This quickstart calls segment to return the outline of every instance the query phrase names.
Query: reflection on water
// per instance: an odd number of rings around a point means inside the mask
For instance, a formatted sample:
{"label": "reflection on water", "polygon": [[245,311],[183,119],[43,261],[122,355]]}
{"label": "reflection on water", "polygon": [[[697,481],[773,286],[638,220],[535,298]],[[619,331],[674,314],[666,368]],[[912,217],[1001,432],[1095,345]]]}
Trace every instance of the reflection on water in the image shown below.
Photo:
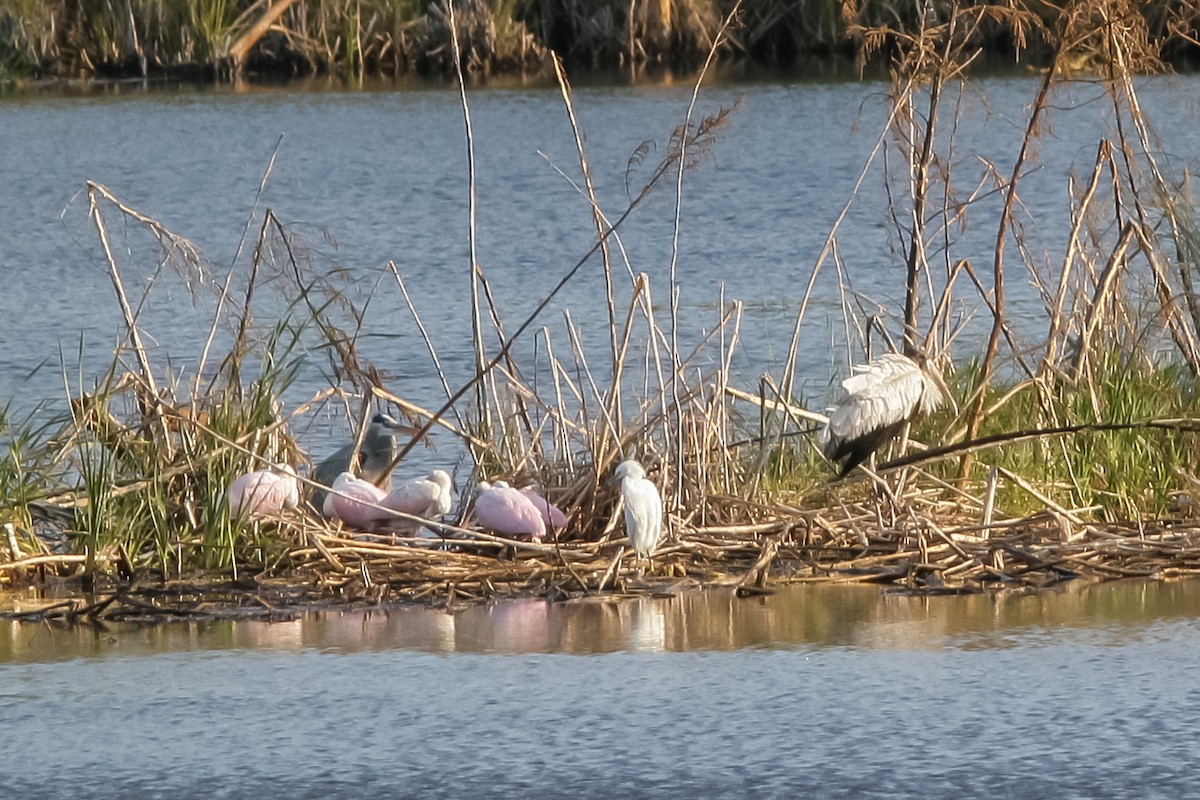
{"label": "reflection on water", "polygon": [[1103,644],[1141,635],[1141,629],[1159,619],[1200,619],[1200,581],[1151,583],[1074,584],[1054,592],[1021,592],[948,597],[913,597],[886,593],[873,586],[787,587],[774,596],[740,599],[728,591],[694,591],[667,597],[600,598],[553,604],[538,600],[508,601],[451,612],[421,607],[317,612],[278,622],[224,620],[168,623],[156,626],[123,625],[69,629],[0,621],[0,663],[210,649],[361,651],[405,649],[437,653],[580,653],[736,650],[749,647],[844,646],[882,650],[985,649],[1035,646],[1051,639]]}
{"label": "reflection on water", "polygon": [[280,623],[231,621],[70,630],[5,623],[0,627],[0,713],[5,739],[0,798],[214,798],[500,797],[701,797],[936,798],[980,797],[1131,798],[1191,796],[1195,743],[1200,735],[1200,693],[1193,678],[1200,613],[1200,582],[1082,585],[1043,594],[924,598],[891,596],[869,587],[798,587],[767,598],[738,600],[723,592],[559,605],[517,601],[449,613],[424,609],[318,614]]}

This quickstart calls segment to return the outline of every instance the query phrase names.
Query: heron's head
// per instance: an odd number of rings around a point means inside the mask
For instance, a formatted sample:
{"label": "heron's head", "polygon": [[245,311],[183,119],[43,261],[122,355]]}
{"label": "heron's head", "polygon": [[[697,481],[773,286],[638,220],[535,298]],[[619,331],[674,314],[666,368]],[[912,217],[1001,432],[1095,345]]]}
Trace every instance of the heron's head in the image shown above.
{"label": "heron's head", "polygon": [[613,475],[614,481],[619,481],[626,478],[637,479],[645,478],[646,474],[645,470],[639,462],[631,458],[620,463],[615,469]]}
{"label": "heron's head", "polygon": [[368,434],[373,430],[381,436],[393,431],[403,433],[407,435],[415,435],[420,429],[416,427],[399,421],[389,415],[381,412],[376,414],[372,417],[371,424]]}

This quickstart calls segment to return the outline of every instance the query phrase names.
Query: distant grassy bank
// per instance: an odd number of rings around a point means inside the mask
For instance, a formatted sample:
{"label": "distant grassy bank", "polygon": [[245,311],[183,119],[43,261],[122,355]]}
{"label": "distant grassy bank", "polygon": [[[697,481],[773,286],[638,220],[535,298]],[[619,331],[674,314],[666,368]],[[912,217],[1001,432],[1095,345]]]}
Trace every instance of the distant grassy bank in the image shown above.
{"label": "distant grassy bank", "polygon": [[[444,75],[452,69],[451,20],[447,0],[0,0],[0,80],[73,77],[187,76],[203,79],[223,79],[245,73],[284,75]],[[571,67],[600,69],[652,67],[693,70],[705,57],[736,0],[455,0],[454,15],[464,68],[473,75],[548,73],[552,51]],[[913,35],[923,26],[953,17],[953,9],[972,6],[985,10],[980,23],[962,34],[989,55],[1021,55],[1028,64],[1048,63],[1053,49],[1046,46],[1044,31],[1061,12],[1045,2],[933,4],[876,0],[744,0],[728,39],[718,48],[717,57],[785,70],[815,58],[887,59],[896,37]],[[1197,5],[1165,1],[1096,4],[1097,12],[1113,13],[1109,24],[1137,27],[1167,62],[1183,63],[1196,56]],[[1014,9],[1029,16],[1016,28],[1007,17]],[[930,9],[922,21],[920,8]]]}

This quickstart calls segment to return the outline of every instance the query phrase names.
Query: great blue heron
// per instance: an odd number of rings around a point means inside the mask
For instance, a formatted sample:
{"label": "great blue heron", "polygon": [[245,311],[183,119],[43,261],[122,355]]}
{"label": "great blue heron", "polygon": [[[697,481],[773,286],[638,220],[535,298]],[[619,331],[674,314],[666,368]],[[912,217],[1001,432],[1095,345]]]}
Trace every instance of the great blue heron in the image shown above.
{"label": "great blue heron", "polygon": [[541,513],[529,498],[503,481],[492,484],[480,481],[474,507],[475,520],[483,527],[502,535],[528,537],[539,543],[546,535],[546,526]]}
{"label": "great blue heron", "polygon": [[[376,413],[365,431],[360,449],[356,476],[370,483],[387,487],[387,477],[390,481],[389,468],[396,451],[395,432],[414,434],[416,429],[398,422],[387,414]],[[333,481],[343,472],[349,471],[354,446],[352,441],[319,463],[311,475],[313,481],[324,486],[331,486]],[[314,508],[323,510],[327,492],[322,488],[315,488],[311,501]]]}
{"label": "great blue heron", "polygon": [[830,413],[828,421],[818,434],[818,443],[826,457],[835,462],[841,461],[839,477],[844,477],[888,441],[899,433],[905,424],[919,415],[932,413],[951,396],[941,376],[921,354],[913,357],[893,353],[883,355],[866,365],[854,367],[854,374],[841,382],[845,393]]}
{"label": "great blue heron", "polygon": [[661,496],[655,484],[646,478],[646,472],[640,463],[635,460],[627,460],[620,463],[614,471],[614,478],[621,481],[620,491],[624,505],[624,518],[627,534],[639,558],[648,558],[661,543],[663,536],[662,518],[663,512]]}
{"label": "great blue heron", "polygon": [[225,494],[231,517],[253,519],[277,515],[284,510],[298,506],[300,491],[296,473],[290,465],[282,464],[254,471],[241,475],[232,481]]}

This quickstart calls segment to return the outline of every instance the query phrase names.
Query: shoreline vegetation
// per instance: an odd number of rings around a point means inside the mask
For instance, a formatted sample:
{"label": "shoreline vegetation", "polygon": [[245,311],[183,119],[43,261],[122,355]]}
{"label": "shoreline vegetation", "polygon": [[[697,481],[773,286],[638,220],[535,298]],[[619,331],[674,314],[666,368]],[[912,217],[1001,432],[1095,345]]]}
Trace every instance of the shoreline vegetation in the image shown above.
{"label": "shoreline vegetation", "polygon": [[[740,63],[754,68],[789,71],[817,62],[885,66],[892,64],[934,18],[949,19],[962,12],[978,16],[961,44],[991,59],[1041,68],[1092,70],[1104,62],[1102,41],[1074,43],[1066,60],[1052,30],[1065,13],[1081,13],[1077,3],[917,3],[886,0],[601,0],[583,3],[560,0],[455,0],[461,70],[475,80],[506,74],[553,81],[555,55],[572,71],[603,70],[695,73],[712,54],[717,64]],[[455,68],[446,0],[40,0],[0,0],[0,84],[50,79],[170,78],[203,81],[286,78],[325,75],[361,80],[368,77],[454,78]],[[1090,13],[1097,24],[1135,28],[1160,59],[1177,67],[1195,64],[1200,3],[1160,2],[1100,3]],[[735,25],[721,28],[736,6]]]}
{"label": "shoreline vegetation", "polygon": [[[631,196],[618,208],[595,196],[565,68],[555,63],[565,111],[576,134],[581,201],[594,208],[594,245],[572,262],[546,267],[562,276],[529,318],[514,320],[492,304],[487,274],[475,260],[473,220],[493,210],[471,204],[471,262],[459,266],[472,289],[474,378],[454,387],[440,367],[438,336],[425,326],[393,264],[358,285],[258,203],[233,264],[212,265],[192,243],[97,183],[86,184],[89,213],[125,323],[125,341],[100,377],[63,357],[70,413],[39,427],[0,413],[0,588],[26,586],[80,594],[7,616],[73,622],[194,616],[223,609],[272,617],[300,606],[421,602],[452,607],[506,596],[578,597],[720,585],[755,595],[783,582],[869,582],[919,594],[1036,590],[1074,579],[1179,578],[1200,573],[1196,461],[1200,432],[1200,234],[1185,175],[1161,160],[1132,76],[1163,68],[1143,16],[1152,6],[1110,0],[1070,3],[1049,21],[1021,3],[938,8],[908,34],[887,26],[861,30],[864,46],[891,54],[891,114],[868,163],[884,163],[896,235],[905,243],[905,306],[870,315],[857,304],[837,256],[845,212],[812,259],[812,280],[835,273],[844,291],[841,341],[848,366],[885,347],[919,347],[945,373],[954,401],[913,427],[876,467],[839,482],[814,445],[815,408],[833,399],[796,396],[795,353],[829,332],[806,324],[807,297],[796,311],[790,351],[777,373],[741,387],[729,368],[740,339],[741,304],[723,297],[703,341],[679,342],[674,267],[652,281],[621,241],[621,226],[650,196],[680,205],[691,173],[717,152],[731,109],[702,110],[702,70],[687,114],[649,163],[643,151],[630,155]],[[438,539],[353,531],[299,508],[267,521],[231,520],[223,492],[235,476],[271,463],[306,464],[293,432],[305,417],[333,408],[358,421],[385,407],[422,429],[398,456],[436,434],[458,441],[474,467],[456,486],[463,501],[451,516],[425,524]],[[1057,109],[1052,99],[1084,51],[1117,125],[1097,133],[1094,161],[1081,165],[1063,195],[1070,208],[1065,251],[1038,255],[1022,236],[1021,177],[1036,166],[1037,138]],[[1010,169],[984,164],[953,131],[979,25],[1002,25],[1021,43],[1036,29],[1054,55],[1034,88]],[[354,348],[369,302],[406,303],[445,389],[442,409],[418,408]],[[521,487],[533,482],[571,517],[564,531],[542,543],[505,539],[472,525],[467,501],[475,481],[501,479]],[[147,350],[136,311],[160,292],[193,290],[214,308],[211,330],[185,375]],[[664,499],[668,541],[649,561],[636,559],[626,541],[611,471],[631,456],[645,464]],[[585,268],[604,274],[608,328],[604,363],[589,361],[570,317],[554,326],[540,318],[558,291]],[[1036,348],[1014,341],[1003,288],[1013,281],[1032,281],[1044,298],[1046,339]],[[301,358],[326,357],[337,382],[290,409],[280,401]],[[975,264],[955,253],[955,235],[968,221],[995,231],[995,252]],[[950,358],[962,308],[981,308],[989,333],[976,351]],[[467,80],[458,69],[467,144],[467,183],[474,169]],[[740,17],[734,7],[708,49],[715,54]],[[840,204],[848,210],[864,190],[860,181]]]}

